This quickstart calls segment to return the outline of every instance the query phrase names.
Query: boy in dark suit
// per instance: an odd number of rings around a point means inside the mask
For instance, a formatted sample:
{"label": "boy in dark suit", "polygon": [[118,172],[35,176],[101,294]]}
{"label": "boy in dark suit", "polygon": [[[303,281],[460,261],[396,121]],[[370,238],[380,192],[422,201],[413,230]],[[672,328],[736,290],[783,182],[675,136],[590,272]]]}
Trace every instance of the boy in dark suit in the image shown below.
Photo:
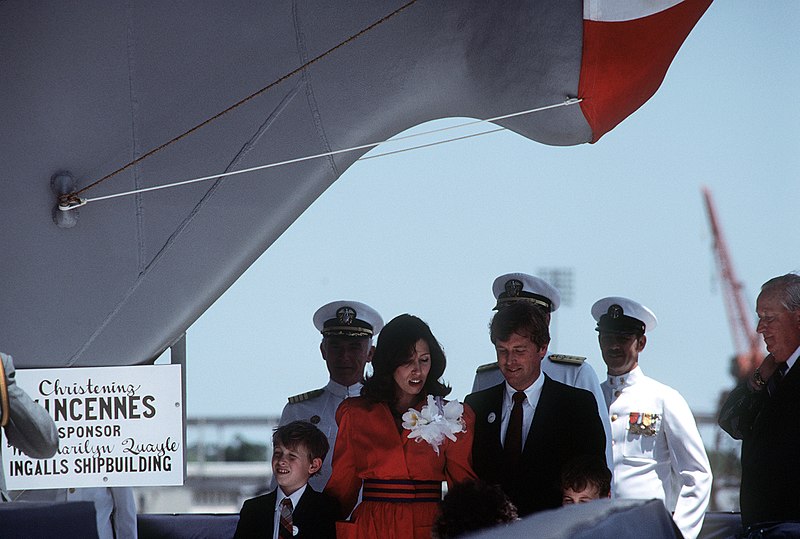
{"label": "boy in dark suit", "polygon": [[257,538],[272,539],[335,538],[335,522],[338,509],[336,501],[324,494],[313,490],[308,484],[308,479],[319,471],[329,448],[327,438],[317,427],[306,421],[294,421],[276,429],[273,435],[272,471],[279,487],[270,493],[246,500],[240,512],[240,516],[234,539]]}
{"label": "boy in dark suit", "polygon": [[475,410],[476,420],[473,447],[473,467],[480,479],[492,484],[499,484],[517,507],[520,516],[561,506],[562,495],[559,483],[560,471],[566,462],[582,453],[605,459],[605,435],[594,396],[587,391],[556,382],[541,372],[541,363],[550,340],[547,323],[541,309],[527,302],[517,302],[502,309],[494,317],[491,324],[491,338],[496,350],[499,367],[505,382],[467,396],[465,402]]}

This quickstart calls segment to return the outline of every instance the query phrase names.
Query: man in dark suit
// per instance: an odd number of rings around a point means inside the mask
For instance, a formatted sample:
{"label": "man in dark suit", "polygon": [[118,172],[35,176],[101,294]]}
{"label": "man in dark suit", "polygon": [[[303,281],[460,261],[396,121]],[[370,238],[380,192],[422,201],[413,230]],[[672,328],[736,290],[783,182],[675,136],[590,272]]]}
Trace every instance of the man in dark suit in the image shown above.
{"label": "man in dark suit", "polygon": [[562,499],[559,480],[563,465],[575,457],[584,454],[605,458],[605,434],[594,397],[590,392],[557,382],[540,372],[541,363],[550,340],[547,322],[540,309],[527,302],[518,302],[499,311],[491,322],[491,339],[495,347],[499,367],[505,379],[503,383],[469,395],[464,399],[476,413],[475,435],[473,446],[473,463],[476,474],[484,481],[500,485],[518,509],[520,516],[547,509],[560,507]]}
{"label": "man in dark suit", "polygon": [[791,273],[770,279],[763,285],[756,304],[758,319],[757,331],[763,336],[769,354],[755,371],[752,377],[735,388],[730,394],[720,411],[719,425],[734,438],[742,440],[741,460],[742,476],[740,491],[741,516],[744,527],[743,537],[800,537],[800,420],[800,367],[796,365],[800,351],[800,274]]}
{"label": "man in dark suit", "polygon": [[319,472],[329,447],[327,438],[315,425],[305,421],[293,421],[276,429],[273,435],[273,445],[272,468],[278,487],[270,493],[246,500],[241,510],[234,539],[335,539],[335,523],[338,513],[338,503],[328,495],[315,491],[308,483],[308,478]]}

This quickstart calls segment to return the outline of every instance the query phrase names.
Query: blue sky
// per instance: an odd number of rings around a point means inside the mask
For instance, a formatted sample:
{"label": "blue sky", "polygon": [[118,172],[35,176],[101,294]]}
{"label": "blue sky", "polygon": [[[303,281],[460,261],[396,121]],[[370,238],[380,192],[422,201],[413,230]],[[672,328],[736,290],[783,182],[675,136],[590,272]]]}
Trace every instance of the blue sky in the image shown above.
{"label": "blue sky", "polygon": [[[774,0],[768,3],[717,1],[710,7],[676,57],[658,93],[638,111],[595,144],[563,148],[545,146],[507,131],[355,164],[338,179],[187,332],[188,416],[279,414],[288,396],[324,386],[328,377],[318,349],[320,338],[310,319],[320,305],[340,298],[367,302],[389,319],[407,311],[426,320],[446,350],[449,365],[444,377],[459,400],[469,392],[476,366],[495,360],[487,329],[493,303],[491,283],[498,274],[514,271],[536,273],[543,268],[571,268],[574,276],[574,303],[555,312],[553,352],[584,355],[602,378],[605,374],[589,309],[596,299],[610,295],[628,296],[649,306],[660,320],[639,360],[646,373],[679,390],[696,412],[714,412],[720,392],[732,384],[727,364],[734,351],[700,189],[711,188],[725,237],[750,307],[761,283],[773,276],[799,269],[797,224],[800,219],[800,105],[793,94],[799,86],[800,4],[794,0]],[[451,118],[435,125],[465,121]]]}

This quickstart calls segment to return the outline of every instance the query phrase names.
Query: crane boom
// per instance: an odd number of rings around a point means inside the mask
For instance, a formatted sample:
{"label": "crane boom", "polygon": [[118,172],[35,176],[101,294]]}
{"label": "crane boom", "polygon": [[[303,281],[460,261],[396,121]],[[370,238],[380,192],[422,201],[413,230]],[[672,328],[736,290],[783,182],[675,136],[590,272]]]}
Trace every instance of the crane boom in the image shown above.
{"label": "crane boom", "polygon": [[704,187],[703,193],[714,241],[714,249],[724,291],[724,298],[728,320],[735,346],[738,375],[739,379],[744,379],[752,374],[759,362],[759,358],[762,354],[757,333],[753,330],[752,323],[743,297],[742,286],[735,275],[733,266],[722,233],[709,189]]}

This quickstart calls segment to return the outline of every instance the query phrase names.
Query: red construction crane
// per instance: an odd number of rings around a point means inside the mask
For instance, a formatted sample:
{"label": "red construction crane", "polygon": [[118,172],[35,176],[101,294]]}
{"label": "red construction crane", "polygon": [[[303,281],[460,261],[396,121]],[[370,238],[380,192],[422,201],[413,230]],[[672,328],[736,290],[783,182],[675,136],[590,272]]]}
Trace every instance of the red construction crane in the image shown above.
{"label": "red construction crane", "polygon": [[714,240],[714,249],[723,287],[726,310],[736,350],[737,374],[739,381],[751,376],[763,356],[758,335],[755,331],[748,307],[743,297],[742,286],[735,276],[733,266],[721,230],[709,189],[704,187],[703,193]]}

